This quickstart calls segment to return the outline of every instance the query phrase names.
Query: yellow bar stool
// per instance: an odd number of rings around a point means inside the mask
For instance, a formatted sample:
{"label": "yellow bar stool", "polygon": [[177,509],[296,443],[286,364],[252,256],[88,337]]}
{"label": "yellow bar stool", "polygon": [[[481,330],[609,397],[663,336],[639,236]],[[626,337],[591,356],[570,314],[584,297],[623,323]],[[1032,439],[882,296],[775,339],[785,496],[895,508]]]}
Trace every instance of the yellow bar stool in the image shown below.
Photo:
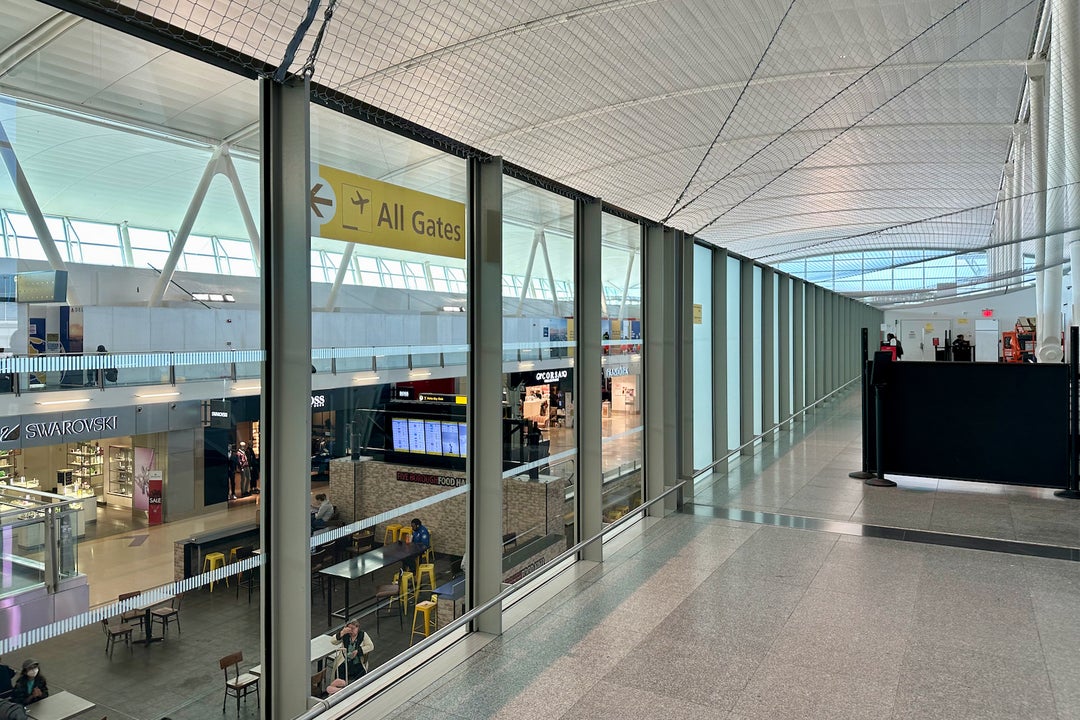
{"label": "yellow bar stool", "polygon": [[389,524],[385,527],[383,544],[385,545],[398,540],[399,535],[402,525],[394,523],[395,524]]}
{"label": "yellow bar stool", "polygon": [[418,602],[422,584],[427,583],[427,590],[432,591],[435,589],[435,565],[432,563],[419,563],[416,578],[416,590],[415,588],[416,599]]}
{"label": "yellow bar stool", "polygon": [[399,532],[397,539],[402,542],[407,543],[411,542],[412,536],[412,531],[411,527],[406,526],[402,526]]}
{"label": "yellow bar stool", "polygon": [[410,601],[410,597],[414,594],[416,585],[415,577],[413,573],[409,571],[404,571],[395,576],[395,581],[398,585],[400,594],[399,599],[404,612],[407,608]]}
{"label": "yellow bar stool", "polygon": [[233,564],[233,563],[237,562],[238,550],[242,549],[242,545],[237,547],[230,548],[229,559],[229,564]]}
{"label": "yellow bar stool", "polygon": [[[202,572],[206,573],[225,566],[225,555],[221,552],[214,552],[205,554]],[[215,581],[211,579],[210,586],[210,590],[212,593]],[[224,579],[228,588],[229,585],[227,575]]]}
{"label": "yellow bar stool", "polygon": [[[430,601],[420,602],[415,605],[413,622],[410,640],[410,648],[412,645],[416,635],[421,635],[425,638],[429,636],[431,630],[438,630],[438,617],[437,608],[438,596],[433,594]],[[417,630],[417,622],[421,614],[423,614],[423,623],[422,630]]]}

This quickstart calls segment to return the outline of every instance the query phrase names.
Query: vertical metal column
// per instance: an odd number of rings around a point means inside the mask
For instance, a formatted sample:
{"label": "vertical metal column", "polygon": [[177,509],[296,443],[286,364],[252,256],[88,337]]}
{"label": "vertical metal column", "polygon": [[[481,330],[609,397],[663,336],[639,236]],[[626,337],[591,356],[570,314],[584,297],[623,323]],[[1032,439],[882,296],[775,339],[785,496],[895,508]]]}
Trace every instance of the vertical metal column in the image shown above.
{"label": "vertical metal column", "polygon": [[768,430],[778,422],[775,411],[776,391],[775,355],[776,351],[775,336],[775,315],[776,311],[774,295],[775,272],[770,268],[762,268],[761,299],[761,356],[762,418],[763,440],[768,442],[774,439],[775,433]]}
{"label": "vertical metal column", "polygon": [[[678,390],[677,376],[681,367],[681,354],[679,347],[681,336],[678,311],[680,295],[675,279],[680,275],[683,232],[664,227],[663,297],[664,301],[664,366],[666,370],[662,376],[664,387],[665,397],[671,399],[664,404],[664,439],[666,451],[664,457],[664,474],[662,480],[661,490],[675,483],[681,471],[681,451],[684,440],[680,433],[680,419],[683,411],[682,398]],[[662,516],[663,508],[657,508],[656,516]],[[673,506],[674,498],[666,506]]]}
{"label": "vertical metal column", "polygon": [[726,249],[714,248],[712,254],[712,345],[711,349],[713,380],[713,460],[719,459],[728,453],[728,387],[727,347],[728,343],[727,310],[728,280],[727,270],[728,254]]}
{"label": "vertical metal column", "polygon": [[260,96],[263,270],[260,280],[262,309],[262,342],[267,356],[262,370],[261,449],[261,546],[263,550],[261,609],[262,653],[261,711],[264,718],[294,717],[306,711],[310,687],[310,658],[295,649],[307,647],[311,636],[310,569],[310,459],[311,323],[309,173],[310,164],[309,85],[305,78],[283,84],[264,77],[260,82]]}
{"label": "vertical metal column", "polygon": [[753,261],[742,259],[740,267],[740,422],[740,442],[742,455],[753,455],[753,447],[751,443],[755,436],[754,417],[755,382],[757,377],[754,366],[754,304]]}
{"label": "vertical metal column", "polygon": [[[645,472],[643,492],[646,500],[663,493],[667,464],[666,455],[675,450],[665,444],[665,424],[666,406],[674,403],[674,398],[665,394],[665,358],[665,335],[672,329],[665,326],[665,234],[663,226],[651,225],[645,229],[643,256],[643,303],[645,320],[643,330],[644,355],[643,359],[644,409],[644,466]],[[663,508],[657,508],[657,503],[650,515],[663,516]]]}
{"label": "vertical metal column", "polygon": [[677,428],[679,455],[676,479],[688,481],[684,492],[687,497],[693,497],[694,453],[694,402],[695,386],[693,328],[694,280],[694,239],[680,231],[675,231],[673,248],[678,252],[675,281],[674,327],[677,331],[677,369],[671,380],[673,387],[679,398]]}
{"label": "vertical metal column", "polygon": [[817,300],[816,286],[804,282],[805,290],[805,396],[804,403],[806,407],[813,405],[817,398],[817,347],[818,343]]}
{"label": "vertical metal column", "polygon": [[[1036,328],[1038,344],[1036,352],[1038,362],[1060,362],[1063,356],[1060,346],[1060,340],[1062,328],[1061,317],[1063,243],[1064,239],[1061,233],[1065,226],[1065,190],[1061,187],[1065,181],[1065,163],[1064,112],[1062,95],[1063,73],[1076,71],[1064,67],[1061,61],[1061,36],[1057,31],[1051,34],[1051,60],[1049,65],[1047,177],[1046,246],[1046,266],[1043,289],[1045,307],[1044,325]],[[1057,27],[1057,14],[1051,11]]]}
{"label": "vertical metal column", "polygon": [[[792,332],[793,342],[792,354],[793,372],[793,412],[798,412],[806,408],[806,352],[807,320],[805,310],[805,300],[806,284],[802,279],[792,278],[793,308],[792,306],[793,324]],[[800,419],[804,420],[806,416],[800,415]]]}
{"label": "vertical metal column", "polygon": [[[469,433],[474,440],[469,447],[466,472],[471,488],[469,495],[470,513],[465,527],[470,553],[470,588],[472,603],[481,604],[500,593],[502,577],[502,534],[503,530],[502,447],[501,442],[475,442],[477,438],[502,438],[502,355],[503,343],[502,320],[502,267],[503,263],[502,214],[503,166],[501,158],[483,159],[473,158],[468,163],[468,253],[468,337],[470,348],[468,365],[470,394],[468,405]],[[496,606],[479,617],[473,626],[476,630],[494,635],[502,631],[502,609]]]}
{"label": "vertical metal column", "polygon": [[782,423],[781,430],[791,430],[792,399],[791,314],[791,298],[790,294],[792,278],[786,275],[776,274],[776,280],[778,284],[778,320],[779,386],[779,419]]}
{"label": "vertical metal column", "polygon": [[816,373],[816,392],[815,401],[820,400],[828,394],[828,353],[830,337],[827,310],[827,292],[823,287],[815,286],[816,329],[816,341],[815,345],[816,355],[815,363]]}
{"label": "vertical metal column", "polygon": [[[602,427],[601,406],[602,353],[600,340],[602,287],[601,277],[602,261],[602,206],[599,200],[586,201],[578,200],[575,204],[575,310],[576,328],[575,390],[574,401],[576,419],[575,423],[578,459],[577,486],[577,540],[594,536],[602,530]],[[581,559],[599,562],[603,560],[603,546],[600,542],[589,545],[581,554]]]}

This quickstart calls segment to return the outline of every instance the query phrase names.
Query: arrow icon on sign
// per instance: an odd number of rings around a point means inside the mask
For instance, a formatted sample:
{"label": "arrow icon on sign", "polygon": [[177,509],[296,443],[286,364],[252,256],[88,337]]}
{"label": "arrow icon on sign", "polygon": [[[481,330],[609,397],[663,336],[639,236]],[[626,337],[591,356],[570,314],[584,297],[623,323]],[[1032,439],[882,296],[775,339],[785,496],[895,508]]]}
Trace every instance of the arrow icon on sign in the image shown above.
{"label": "arrow icon on sign", "polygon": [[310,209],[320,218],[324,217],[316,205],[321,205],[332,206],[334,202],[330,199],[318,196],[318,193],[323,187],[322,183],[317,183],[310,191],[309,201]]}

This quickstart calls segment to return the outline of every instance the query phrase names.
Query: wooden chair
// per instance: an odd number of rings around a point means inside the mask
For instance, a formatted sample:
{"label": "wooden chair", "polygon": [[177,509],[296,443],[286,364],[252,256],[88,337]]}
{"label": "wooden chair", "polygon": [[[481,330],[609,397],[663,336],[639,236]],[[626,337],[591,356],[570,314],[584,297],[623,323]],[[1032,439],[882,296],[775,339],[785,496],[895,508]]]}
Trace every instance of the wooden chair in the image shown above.
{"label": "wooden chair", "polygon": [[378,586],[375,593],[376,609],[375,613],[376,617],[376,626],[377,633],[380,633],[379,626],[379,620],[383,616],[380,612],[381,603],[385,600],[387,601],[385,608],[389,609],[393,607],[396,599],[399,610],[399,625],[403,631],[403,622],[405,611],[404,607],[401,601],[400,587],[398,583],[393,583]]}
{"label": "wooden chair", "polygon": [[324,668],[311,676],[311,696],[317,698],[323,698],[326,694],[323,688],[323,685],[328,668]]}
{"label": "wooden chair", "polygon": [[[121,623],[136,623],[141,626],[144,619],[144,610],[133,609],[122,612],[120,619]],[[118,601],[122,602],[137,597],[142,593],[139,591],[123,593],[118,596]]]}
{"label": "wooden chair", "polygon": [[[236,697],[237,718],[240,712],[240,699],[244,698],[246,704],[246,698],[249,693],[256,693],[257,705],[259,701],[258,689],[259,677],[248,673],[240,673],[239,665],[243,660],[242,650],[220,658],[219,665],[224,674],[225,684],[225,695],[223,699],[223,714],[224,712],[228,696]],[[233,667],[233,679],[229,677],[229,667]]]}
{"label": "wooden chair", "polygon": [[111,658],[116,641],[122,637],[130,652],[133,651],[132,644],[132,635],[137,626],[125,623],[110,624],[107,618],[103,618],[101,622],[103,630],[107,637],[107,642],[105,652]]}
{"label": "wooden chair", "polygon": [[178,633],[181,632],[179,617],[179,613],[182,595],[176,595],[169,601],[168,605],[162,605],[151,609],[150,613],[151,617],[151,623],[158,622],[162,624],[162,636],[167,635],[167,630],[170,622],[175,621],[178,629]]}

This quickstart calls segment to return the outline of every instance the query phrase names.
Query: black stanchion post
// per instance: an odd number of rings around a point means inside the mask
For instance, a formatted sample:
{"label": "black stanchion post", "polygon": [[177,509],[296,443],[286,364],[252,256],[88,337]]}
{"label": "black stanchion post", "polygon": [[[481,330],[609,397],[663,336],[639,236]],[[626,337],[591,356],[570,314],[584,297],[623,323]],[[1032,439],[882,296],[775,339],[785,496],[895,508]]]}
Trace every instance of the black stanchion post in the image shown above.
{"label": "black stanchion post", "polygon": [[883,390],[886,385],[885,376],[893,357],[887,352],[877,352],[874,357],[871,374],[871,380],[873,385],[875,422],[874,435],[876,461],[875,466],[875,474],[865,480],[863,484],[880,487],[896,487],[896,482],[884,478],[884,413]]}
{"label": "black stanchion post", "polygon": [[862,372],[861,395],[862,445],[862,470],[849,473],[850,478],[865,480],[875,476],[870,470],[870,443],[869,396],[868,336],[869,332],[865,327],[861,329],[861,364]]}
{"label": "black stanchion post", "polygon": [[1075,499],[1080,498],[1080,475],[1078,475],[1078,447],[1080,447],[1080,328],[1072,325],[1070,332],[1069,385],[1069,440],[1068,444],[1069,462],[1069,473],[1065,490],[1055,491],[1056,496]]}

